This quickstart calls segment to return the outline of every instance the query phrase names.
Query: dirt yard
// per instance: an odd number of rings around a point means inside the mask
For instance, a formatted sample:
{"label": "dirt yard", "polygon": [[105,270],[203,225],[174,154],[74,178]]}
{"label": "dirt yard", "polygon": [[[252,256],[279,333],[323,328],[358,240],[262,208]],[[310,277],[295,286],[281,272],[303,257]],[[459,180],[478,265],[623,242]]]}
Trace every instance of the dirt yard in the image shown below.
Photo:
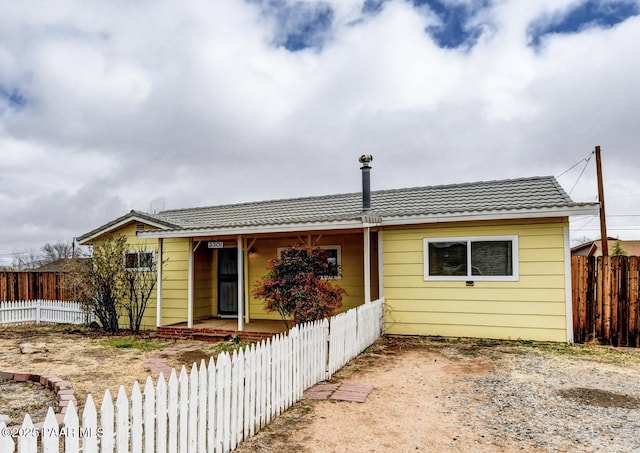
{"label": "dirt yard", "polygon": [[247,441],[236,451],[247,452],[461,452],[640,452],[640,350],[617,351],[607,348],[587,346],[574,347],[493,343],[450,342],[418,339],[383,338],[364,354],[341,370],[333,380],[354,383],[371,384],[375,387],[365,403],[303,400],[255,437]]}
{"label": "dirt yard", "polygon": [[[238,452],[439,452],[594,451],[625,452],[640,451],[640,351],[588,346],[572,347],[491,342],[446,341],[439,339],[384,338],[334,376],[333,382],[371,384],[374,388],[365,403],[302,400],[254,437],[241,444]],[[54,374],[72,382],[81,405],[88,393],[99,399],[107,387],[114,395],[121,382],[129,392],[135,379],[142,383],[149,374],[143,367],[144,359],[159,351],[117,348],[104,344],[98,335],[83,333],[65,333],[58,328],[0,328],[0,370],[24,371]],[[191,343],[200,345],[201,352],[188,351],[170,358],[170,364],[177,366],[213,353],[209,343]],[[13,404],[25,401],[23,389],[11,391],[1,387],[0,412],[7,413]],[[47,343],[48,353],[20,354],[19,344],[26,341]],[[173,343],[148,340],[162,347]],[[37,406],[39,399],[35,396],[31,402]]]}

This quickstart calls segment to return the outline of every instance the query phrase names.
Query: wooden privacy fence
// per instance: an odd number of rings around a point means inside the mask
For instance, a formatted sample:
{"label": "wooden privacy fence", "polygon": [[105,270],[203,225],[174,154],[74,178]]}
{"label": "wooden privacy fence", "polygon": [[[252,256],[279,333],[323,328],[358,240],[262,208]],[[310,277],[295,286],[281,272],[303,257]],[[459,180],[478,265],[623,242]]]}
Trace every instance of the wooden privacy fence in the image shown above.
{"label": "wooden privacy fence", "polygon": [[616,346],[625,346],[640,347],[640,316],[638,300],[639,286],[638,257],[593,257],[573,256],[572,261],[572,297],[574,341],[580,343],[595,341]]}
{"label": "wooden privacy fence", "polygon": [[47,300],[73,300],[73,298],[67,296],[64,283],[65,274],[61,272],[18,271],[17,271],[0,271],[0,301],[14,301],[44,299]]}
{"label": "wooden privacy fence", "polygon": [[193,365],[189,373],[184,366],[179,374],[173,369],[167,381],[161,373],[155,385],[149,376],[142,390],[136,381],[129,397],[121,385],[114,404],[111,394],[106,390],[98,412],[91,394],[87,398],[80,418],[74,405],[69,405],[60,426],[51,407],[40,430],[35,429],[30,416],[26,414],[20,427],[8,428],[0,421],[0,452],[14,453],[16,445],[19,453],[59,453],[107,453],[174,453],[225,452],[233,450],[245,439],[254,435],[274,418],[301,398],[305,389],[331,376],[327,366],[345,360],[342,354],[335,362],[331,356],[336,353],[334,342],[350,347],[350,354],[361,352],[381,335],[383,320],[383,301],[379,300],[332,318],[296,326],[285,334],[276,335],[272,339],[252,344],[230,354],[224,351],[214,360]]}
{"label": "wooden privacy fence", "polygon": [[29,301],[0,302],[0,325],[30,323],[52,323],[75,324],[88,324],[92,319],[91,311],[86,309],[83,304],[76,302],[41,300],[32,300]]}

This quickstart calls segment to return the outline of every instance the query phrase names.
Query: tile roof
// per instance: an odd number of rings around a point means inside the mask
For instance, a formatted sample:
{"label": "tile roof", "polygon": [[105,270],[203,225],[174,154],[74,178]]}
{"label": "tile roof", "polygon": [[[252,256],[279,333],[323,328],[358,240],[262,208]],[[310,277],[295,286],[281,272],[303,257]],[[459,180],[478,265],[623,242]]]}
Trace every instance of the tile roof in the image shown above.
{"label": "tile roof", "polygon": [[[575,203],[552,176],[504,180],[375,191],[371,194],[372,215],[382,219],[415,216],[450,216],[467,213],[495,213],[528,210],[540,210],[557,208],[590,207],[594,203]],[[354,193],[286,199],[164,211],[150,216],[166,224],[169,229],[225,228],[294,224],[321,222],[353,221],[362,219],[362,194]]]}

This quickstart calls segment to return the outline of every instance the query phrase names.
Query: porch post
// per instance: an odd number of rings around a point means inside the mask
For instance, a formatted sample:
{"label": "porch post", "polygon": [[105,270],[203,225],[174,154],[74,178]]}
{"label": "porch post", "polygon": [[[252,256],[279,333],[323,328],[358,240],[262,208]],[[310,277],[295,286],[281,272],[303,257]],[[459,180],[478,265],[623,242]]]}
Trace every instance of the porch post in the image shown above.
{"label": "porch post", "polygon": [[162,273],[163,265],[162,267],[163,259],[163,238],[159,238],[158,243],[158,250],[156,262],[157,275],[156,290],[156,327],[160,327],[162,323]]}
{"label": "porch post", "polygon": [[370,227],[366,227],[364,230],[364,283],[364,303],[371,303],[371,262],[370,231]]}
{"label": "porch post", "polygon": [[187,301],[188,305],[187,322],[187,328],[193,328],[193,290],[194,278],[193,271],[194,273],[193,264],[194,262],[193,239],[189,237],[189,241],[188,245],[189,249],[188,260],[188,288]]}
{"label": "porch post", "polygon": [[242,235],[237,235],[237,251],[238,273],[237,271],[238,279],[237,289],[238,295],[237,300],[238,320],[238,326],[237,331],[244,331],[244,257],[243,242]]}
{"label": "porch post", "polygon": [[379,229],[378,232],[378,284],[379,288],[378,293],[380,299],[384,299],[384,260],[383,255],[384,257],[383,248],[383,231]]}

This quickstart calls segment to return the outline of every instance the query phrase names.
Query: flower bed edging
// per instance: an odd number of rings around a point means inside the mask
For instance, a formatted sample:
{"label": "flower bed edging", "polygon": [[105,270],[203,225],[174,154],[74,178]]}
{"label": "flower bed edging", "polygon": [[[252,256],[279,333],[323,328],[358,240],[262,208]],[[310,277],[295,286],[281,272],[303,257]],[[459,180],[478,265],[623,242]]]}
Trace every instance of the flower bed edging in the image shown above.
{"label": "flower bed edging", "polygon": [[[21,372],[4,371],[0,369],[0,380],[7,380],[15,382],[24,382],[45,387],[53,391],[56,395],[56,407],[54,411],[58,424],[61,424],[63,420],[71,400],[77,409],[77,401],[72,383],[55,376],[51,375]],[[40,427],[41,423],[34,423],[35,426]]]}

